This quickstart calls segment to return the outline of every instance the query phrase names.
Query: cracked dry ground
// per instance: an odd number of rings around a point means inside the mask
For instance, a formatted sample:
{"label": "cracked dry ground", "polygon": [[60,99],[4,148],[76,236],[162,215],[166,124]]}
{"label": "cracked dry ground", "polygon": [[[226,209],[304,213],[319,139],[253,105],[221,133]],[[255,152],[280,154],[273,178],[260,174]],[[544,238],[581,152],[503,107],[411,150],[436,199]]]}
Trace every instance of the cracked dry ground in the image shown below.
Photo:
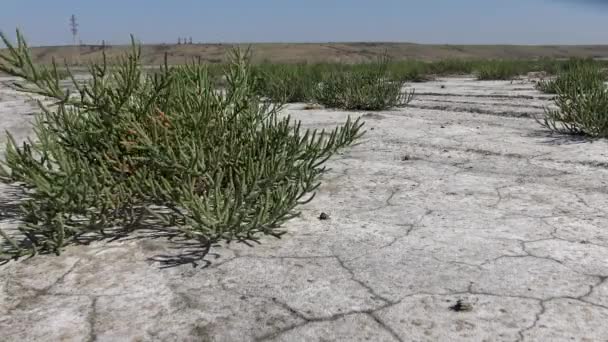
{"label": "cracked dry ground", "polygon": [[[234,244],[214,247],[203,261],[164,269],[162,258],[188,248],[160,239],[127,240],[70,248],[60,256],[42,256],[8,264],[0,268],[0,339],[4,341],[380,341],[606,341],[608,334],[608,151],[607,141],[589,141],[546,134],[530,116],[541,113],[549,98],[534,91],[531,82],[479,82],[463,77],[416,85],[418,97],[409,108],[365,115],[368,132],[361,144],[332,159],[317,198],[303,208],[303,216],[286,224],[289,233],[279,240],[266,237],[260,245]],[[301,105],[290,105],[288,111],[311,127],[329,127],[345,120],[347,113],[334,111],[303,111]],[[23,119],[14,109],[23,107],[23,100],[3,89],[2,125],[24,136]],[[330,220],[317,220],[321,211],[330,214]],[[9,216],[1,224],[8,227],[16,219]]]}

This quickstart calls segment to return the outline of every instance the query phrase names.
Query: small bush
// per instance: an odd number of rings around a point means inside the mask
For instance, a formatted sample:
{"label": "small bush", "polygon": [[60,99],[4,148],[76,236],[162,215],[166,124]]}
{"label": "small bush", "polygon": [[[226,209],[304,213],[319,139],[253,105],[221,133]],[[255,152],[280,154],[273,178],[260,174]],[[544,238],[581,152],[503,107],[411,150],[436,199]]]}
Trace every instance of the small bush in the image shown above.
{"label": "small bush", "polygon": [[592,58],[583,58],[573,57],[562,63],[560,71],[564,71],[565,72],[587,66],[596,66],[601,67],[602,65],[601,61],[597,61]]}
{"label": "small bush", "polygon": [[533,72],[543,72],[550,75],[555,75],[562,71],[565,63],[562,61],[544,57],[535,61],[533,66],[533,70],[527,70],[528,72],[532,71]]}
{"label": "small bush", "polygon": [[289,103],[298,102],[307,102],[311,100],[313,96],[313,91],[320,81],[320,73],[312,66],[304,64],[299,65],[266,65],[258,66],[255,70],[258,80],[258,94],[277,102],[285,102]]}
{"label": "small bush", "polygon": [[566,90],[571,87],[577,87],[581,90],[592,90],[602,86],[606,79],[606,75],[598,64],[582,62],[572,65],[568,65],[555,79],[549,80],[541,80],[536,85],[537,89],[545,93],[552,94],[556,94],[561,90],[567,91]]}
{"label": "small bush", "polygon": [[491,61],[489,62],[481,63],[477,70],[477,76],[478,80],[511,80],[522,73],[524,68],[523,68],[515,62],[509,61]]}
{"label": "small bush", "polygon": [[458,59],[447,59],[427,64],[427,69],[431,74],[442,75],[458,75],[469,74],[473,73],[474,69],[474,61],[470,61]]}
{"label": "small bush", "polygon": [[388,65],[387,70],[388,74],[391,79],[413,82],[422,82],[429,81],[431,77],[428,71],[428,67],[430,64],[425,62],[412,60],[413,61],[404,61],[392,62]]}
{"label": "small bush", "polygon": [[18,256],[26,253],[49,252],[59,253],[66,245],[85,239],[116,236],[115,227],[122,227],[128,233],[150,219],[163,225],[159,228],[206,244],[221,239],[256,239],[259,234],[281,235],[280,224],[297,215],[295,207],[311,199],[305,197],[317,188],[323,164],[337,150],[353,143],[362,135],[362,122],[350,120],[328,133],[300,129],[300,123],[279,115],[280,106],[261,101],[256,91],[247,56],[237,51],[233,52],[225,77],[227,87],[221,92],[212,87],[205,65],[195,64],[172,68],[165,65],[158,73],[145,74],[139,63],[139,51],[133,43],[133,52],[121,59],[115,67],[107,68],[105,63],[89,67],[92,79],[83,85],[73,81],[79,96],[71,96],[59,86],[57,72],[34,65],[23,37],[17,32],[18,42],[16,48],[2,35],[9,51],[0,57],[0,70],[28,81],[26,85],[17,86],[18,90],[47,96],[57,101],[54,107],[43,107],[35,122],[36,142],[17,143],[9,134],[5,161],[0,169],[2,182],[20,185],[28,192],[22,206],[23,222],[18,236],[1,230],[5,256]]}
{"label": "small bush", "polygon": [[354,70],[343,72],[332,72],[324,75],[322,82],[315,90],[315,100],[321,104],[328,108],[336,108],[350,110],[384,110],[392,107],[405,106],[413,99],[413,91],[408,93],[402,93],[402,89],[403,81],[396,79],[391,79],[387,69],[388,65],[388,60],[384,58],[376,63]]}
{"label": "small bush", "polygon": [[[359,63],[355,64],[329,63],[272,64],[267,61],[252,67],[256,80],[256,87],[258,95],[276,102],[313,102],[318,94],[319,84],[325,79],[330,79],[334,76],[346,73],[355,75],[370,74],[378,65],[374,63]],[[510,79],[518,75],[533,71],[544,71],[554,75],[556,70],[561,70],[580,60],[566,61],[560,61],[546,58],[538,60],[500,60],[496,61],[478,60],[449,59],[431,62],[417,60],[387,61],[385,79],[404,82],[423,82],[431,80],[438,76],[471,74],[475,73],[484,79]],[[225,87],[225,81],[220,72],[226,65],[210,64],[209,73],[217,87]]]}
{"label": "small bush", "polygon": [[608,88],[603,81],[605,76],[601,69],[597,67],[584,66],[568,70],[565,75],[551,86],[557,94],[555,101],[558,109],[546,109],[544,118],[538,121],[541,125],[553,131],[571,134],[581,134],[604,138],[608,137]]}

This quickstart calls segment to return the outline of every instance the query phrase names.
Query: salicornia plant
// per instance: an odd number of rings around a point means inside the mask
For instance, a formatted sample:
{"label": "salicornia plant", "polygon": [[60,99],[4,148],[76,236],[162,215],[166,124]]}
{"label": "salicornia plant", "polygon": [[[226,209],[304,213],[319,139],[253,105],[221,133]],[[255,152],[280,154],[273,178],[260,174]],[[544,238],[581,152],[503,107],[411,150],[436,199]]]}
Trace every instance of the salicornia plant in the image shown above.
{"label": "salicornia plant", "polygon": [[320,85],[315,88],[314,97],[317,102],[329,108],[336,108],[350,110],[382,110],[406,105],[413,99],[414,91],[403,93],[402,88],[404,81],[392,78],[388,70],[389,62],[388,57],[384,57],[375,63],[364,65],[346,71],[326,73]]}
{"label": "salicornia plant", "polygon": [[40,252],[59,253],[66,246],[88,236],[111,236],[117,226],[127,233],[151,220],[162,223],[162,227],[205,244],[222,239],[254,239],[261,234],[282,235],[280,225],[297,214],[295,207],[311,199],[324,169],[323,165],[337,150],[353,143],[363,134],[361,121],[348,121],[330,132],[300,129],[300,123],[279,114],[280,104],[262,101],[257,94],[249,63],[249,54],[234,50],[225,71],[225,88],[220,90],[213,86],[205,66],[197,63],[176,67],[163,66],[155,73],[143,72],[140,63],[140,49],[133,43],[133,51],[112,64],[105,61],[89,66],[90,80],[83,83],[71,77],[76,92],[72,93],[60,86],[57,67],[47,68],[35,65],[23,36],[17,30],[17,45],[13,45],[2,35],[8,50],[0,58],[0,71],[23,79],[15,86],[19,91],[42,95],[53,100],[52,106],[40,105],[41,111],[34,122],[35,138],[20,145],[9,133],[4,165],[0,169],[0,177],[4,183],[14,183],[27,190],[22,206],[23,222],[18,231],[2,232],[4,255],[14,256]]}
{"label": "salicornia plant", "polygon": [[556,94],[567,91],[569,87],[574,87],[580,90],[592,90],[599,87],[601,88],[606,80],[606,74],[602,69],[601,65],[597,64],[592,61],[579,61],[575,60],[570,62],[565,70],[559,73],[555,79],[547,80],[541,80],[536,84],[536,88],[545,93],[552,94]]}
{"label": "salicornia plant", "polygon": [[477,80],[511,80],[523,72],[524,68],[524,65],[515,61],[503,60],[491,60],[493,61],[480,62],[477,70]]}
{"label": "salicornia plant", "polygon": [[561,75],[551,86],[557,94],[555,101],[557,109],[546,109],[544,117],[538,120],[541,125],[553,131],[571,134],[581,134],[596,137],[608,138],[608,88],[605,83],[605,73],[600,67],[588,64],[571,68]]}

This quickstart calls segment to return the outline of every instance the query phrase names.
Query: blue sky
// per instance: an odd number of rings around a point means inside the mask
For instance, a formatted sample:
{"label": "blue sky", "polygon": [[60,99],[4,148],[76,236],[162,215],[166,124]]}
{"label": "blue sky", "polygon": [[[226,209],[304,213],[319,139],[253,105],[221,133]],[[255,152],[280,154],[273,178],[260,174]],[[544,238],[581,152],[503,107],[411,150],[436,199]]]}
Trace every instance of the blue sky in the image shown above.
{"label": "blue sky", "polygon": [[80,39],[87,43],[98,43],[102,40],[115,44],[128,42],[131,32],[144,43],[176,42],[178,36],[192,36],[195,41],[204,42],[317,42],[340,41],[393,41],[444,44],[608,44],[608,0],[248,0],[78,0],[2,0],[0,6],[0,30],[11,34],[17,26],[21,28],[31,45],[62,45],[71,43],[68,21],[71,14],[76,14],[80,24]]}

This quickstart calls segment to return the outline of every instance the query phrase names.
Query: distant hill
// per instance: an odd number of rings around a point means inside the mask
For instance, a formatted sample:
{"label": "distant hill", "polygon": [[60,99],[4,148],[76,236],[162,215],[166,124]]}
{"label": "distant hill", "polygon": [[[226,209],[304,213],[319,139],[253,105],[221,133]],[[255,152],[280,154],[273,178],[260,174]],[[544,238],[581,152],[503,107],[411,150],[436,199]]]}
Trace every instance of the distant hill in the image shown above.
{"label": "distant hill", "polygon": [[[257,43],[240,46],[251,46],[254,54],[254,62],[266,61],[291,63],[296,62],[358,62],[374,59],[385,51],[395,59],[439,60],[449,58],[459,58],[470,59],[483,58],[526,59],[542,57],[562,58],[579,57],[608,58],[608,45],[581,46],[535,46],[513,45],[435,45],[404,43]],[[212,63],[222,61],[233,44],[214,44],[168,45],[142,45],[142,60],[144,64],[155,65],[162,64],[166,52],[170,64],[180,64],[196,58]],[[32,50],[36,62],[50,63],[53,57],[60,61],[66,59],[71,64],[78,64],[100,59],[102,47],[93,45],[78,46],[63,46],[35,47]],[[106,52],[109,57],[117,56],[125,52],[131,46],[106,46]]]}

